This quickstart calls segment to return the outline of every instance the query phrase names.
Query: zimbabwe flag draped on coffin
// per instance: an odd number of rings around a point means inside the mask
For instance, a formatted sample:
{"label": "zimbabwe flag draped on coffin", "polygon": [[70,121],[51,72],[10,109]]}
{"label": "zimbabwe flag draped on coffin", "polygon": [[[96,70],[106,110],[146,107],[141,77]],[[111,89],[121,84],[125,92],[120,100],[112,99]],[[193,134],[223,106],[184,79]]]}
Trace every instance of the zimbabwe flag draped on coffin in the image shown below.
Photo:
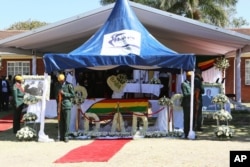
{"label": "zimbabwe flag draped on coffin", "polygon": [[123,113],[138,112],[142,112],[147,113],[148,111],[149,103],[147,99],[104,99],[92,105],[87,111],[87,112],[99,114],[106,114],[119,111],[119,112]]}

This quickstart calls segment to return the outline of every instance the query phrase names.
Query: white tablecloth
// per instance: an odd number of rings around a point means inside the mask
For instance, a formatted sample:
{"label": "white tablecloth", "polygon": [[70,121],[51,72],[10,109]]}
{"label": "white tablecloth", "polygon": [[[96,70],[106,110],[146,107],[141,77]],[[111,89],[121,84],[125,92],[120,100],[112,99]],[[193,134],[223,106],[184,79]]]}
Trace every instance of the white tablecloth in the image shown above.
{"label": "white tablecloth", "polygon": [[147,93],[152,94],[158,97],[160,94],[160,89],[164,86],[160,84],[148,84],[132,83],[127,83],[123,90],[124,93]]}

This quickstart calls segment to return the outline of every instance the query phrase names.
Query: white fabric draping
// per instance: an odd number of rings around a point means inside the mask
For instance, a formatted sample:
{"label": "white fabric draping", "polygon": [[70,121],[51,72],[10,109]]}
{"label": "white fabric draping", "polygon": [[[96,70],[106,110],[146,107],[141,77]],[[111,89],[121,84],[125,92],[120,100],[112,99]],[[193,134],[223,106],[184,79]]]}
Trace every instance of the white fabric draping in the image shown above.
{"label": "white fabric draping", "polygon": [[69,73],[68,73],[66,77],[66,81],[70,83],[75,87],[77,85],[75,76]]}
{"label": "white fabric draping", "polygon": [[148,84],[132,83],[127,83],[123,90],[124,93],[147,93],[152,94],[158,97],[160,94],[160,89],[164,86],[160,84]]}
{"label": "white fabric draping", "polygon": [[184,80],[185,75],[183,74],[177,74],[176,77],[176,92],[174,93],[182,93],[181,86],[181,84]]}
{"label": "white fabric draping", "polygon": [[133,70],[133,80],[140,83],[147,82],[148,82],[148,71],[146,70]]}
{"label": "white fabric draping", "polygon": [[50,101],[46,101],[45,116],[47,118],[53,118],[57,117],[57,104],[56,100],[48,100]]}
{"label": "white fabric draping", "polygon": [[38,101],[37,103],[28,105],[27,112],[36,114],[37,116],[37,120],[34,122],[40,122],[41,121],[41,117],[40,114],[41,116],[42,101]]}
{"label": "white fabric draping", "polygon": [[158,115],[155,125],[157,128],[157,130],[161,131],[165,131],[168,132],[168,111],[167,107],[164,107],[164,108]]}
{"label": "white fabric draping", "polygon": [[[151,107],[152,113],[159,111],[161,111],[157,114],[153,114],[152,117],[156,117],[157,119],[156,123],[155,124],[155,128],[159,130],[163,130],[167,128],[168,127],[164,124],[167,124],[166,120],[168,119],[164,116],[167,111],[167,110],[165,107],[162,111],[163,106],[162,106],[158,104],[158,100],[149,100],[150,104],[151,102]],[[179,108],[175,109],[174,107],[173,112],[173,118],[174,128],[177,129],[183,129],[183,110]]]}
{"label": "white fabric draping", "polygon": [[[71,110],[71,116],[70,125],[70,129],[69,127],[70,132],[74,132],[78,130],[83,130],[84,128],[84,122],[82,118],[83,118],[83,117],[82,113],[78,113],[79,111],[78,112],[78,107],[77,105],[73,105],[72,109]],[[78,117],[79,122],[78,127],[78,129],[76,129],[76,121]]]}
{"label": "white fabric draping", "polygon": [[220,71],[214,67],[211,68],[207,70],[202,72],[202,75],[204,82],[213,83],[215,83],[218,78],[220,78],[219,83],[221,83],[221,79],[222,75],[221,71]]}
{"label": "white fabric draping", "polygon": [[[155,124],[155,128],[160,131],[167,131],[168,129],[168,117],[169,117],[167,113],[168,113],[168,109],[167,107],[163,107],[165,108],[159,112],[161,113],[159,113]],[[184,125],[183,124],[183,110],[173,110],[173,121],[174,129],[183,129]],[[162,109],[162,106],[161,107]]]}

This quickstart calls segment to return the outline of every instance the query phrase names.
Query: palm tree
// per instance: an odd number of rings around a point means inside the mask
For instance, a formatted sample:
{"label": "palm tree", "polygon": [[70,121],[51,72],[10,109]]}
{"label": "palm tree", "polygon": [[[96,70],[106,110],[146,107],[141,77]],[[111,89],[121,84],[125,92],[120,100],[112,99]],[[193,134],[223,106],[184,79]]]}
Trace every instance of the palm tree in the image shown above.
{"label": "palm tree", "polygon": [[[159,9],[186,17],[210,24],[223,27],[227,25],[229,21],[229,19],[228,12],[229,8],[235,8],[237,1],[238,0],[132,0],[135,2],[150,6]],[[115,2],[115,0],[102,0],[99,2],[103,5],[109,4]]]}

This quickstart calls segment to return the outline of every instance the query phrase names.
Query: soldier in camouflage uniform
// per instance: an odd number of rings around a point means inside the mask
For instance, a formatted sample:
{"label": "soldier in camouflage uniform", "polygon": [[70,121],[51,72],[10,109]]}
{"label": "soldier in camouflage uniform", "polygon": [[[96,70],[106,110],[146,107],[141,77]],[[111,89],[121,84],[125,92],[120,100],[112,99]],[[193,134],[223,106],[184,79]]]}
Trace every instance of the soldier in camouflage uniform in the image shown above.
{"label": "soldier in camouflage uniform", "polygon": [[22,114],[22,110],[24,105],[23,98],[25,94],[24,89],[22,87],[22,83],[23,79],[21,75],[16,75],[15,78],[15,84],[13,86],[13,99],[14,105],[13,122],[13,131],[15,135],[19,129],[20,131],[20,122]]}
{"label": "soldier in camouflage uniform", "polygon": [[[60,137],[60,141],[68,142],[69,140],[69,129],[70,123],[71,109],[73,105],[72,103],[72,99],[75,97],[74,88],[72,84],[65,81],[65,77],[64,74],[59,74],[57,80],[58,78],[58,82],[55,86],[55,96],[57,101],[58,107],[62,108],[61,109],[58,114],[59,114],[59,125]],[[59,102],[60,103],[58,98],[60,93],[61,93],[62,100],[61,101],[61,106],[59,106]]]}

